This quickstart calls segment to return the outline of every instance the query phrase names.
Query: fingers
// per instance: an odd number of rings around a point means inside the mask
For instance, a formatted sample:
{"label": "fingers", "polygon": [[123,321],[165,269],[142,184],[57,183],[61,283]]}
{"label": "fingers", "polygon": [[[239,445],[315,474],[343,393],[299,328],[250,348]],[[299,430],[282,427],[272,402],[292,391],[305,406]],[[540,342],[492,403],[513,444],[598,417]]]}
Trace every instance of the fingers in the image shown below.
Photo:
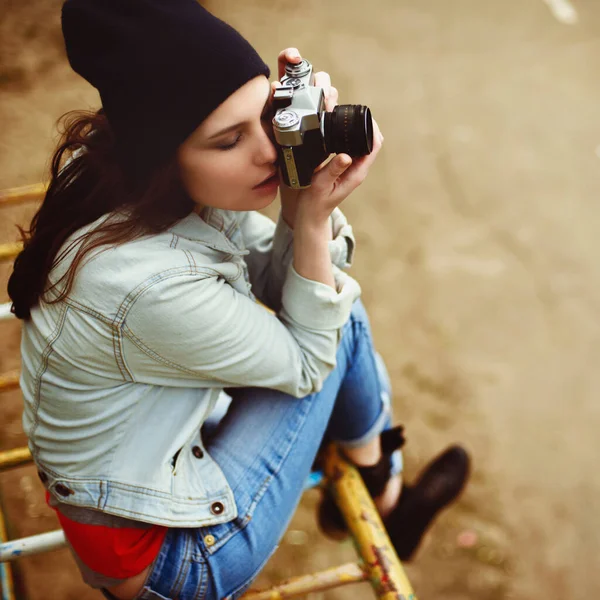
{"label": "fingers", "polygon": [[329,190],[330,194],[335,187],[335,195],[347,196],[364,181],[383,144],[383,136],[376,121],[373,119],[373,148],[370,154],[354,159],[344,153],[340,153],[327,162],[322,164],[320,168],[315,171],[311,185],[319,191]]}
{"label": "fingers", "polygon": [[338,102],[339,95],[337,89],[331,85],[331,78],[329,74],[323,71],[315,73],[314,79],[314,85],[323,88],[325,96],[326,111],[331,112]]}
{"label": "fingers", "polygon": [[346,196],[350,194],[355,189],[360,186],[367,176],[370,168],[374,162],[383,144],[384,139],[377,122],[373,119],[373,148],[370,154],[354,159],[351,168],[347,169],[340,178],[337,187],[336,192]]}
{"label": "fingers", "polygon": [[302,59],[299,50],[296,48],[291,47],[284,50],[278,55],[278,79],[281,79],[285,73],[285,67],[288,62],[296,64],[300,63]]}
{"label": "fingers", "polygon": [[350,156],[342,153],[331,159],[319,172],[314,174],[311,182],[311,186],[314,192],[329,195],[334,188],[336,182],[349,168],[353,162]]}
{"label": "fingers", "polygon": [[379,147],[383,142],[384,140],[384,137],[380,130],[380,129],[375,119],[372,119],[373,123],[373,133],[374,143],[376,139],[379,143]]}
{"label": "fingers", "polygon": [[338,103],[339,95],[337,88],[331,86],[326,94],[325,102],[326,106],[326,110],[329,112],[333,111],[333,110]]}
{"label": "fingers", "polygon": [[281,85],[280,81],[274,81],[270,83],[271,89],[271,97],[272,97],[276,89]]}
{"label": "fingers", "polygon": [[366,158],[371,157],[371,162],[374,160],[382,145],[384,140],[384,138],[376,121],[373,118],[373,145],[371,154],[361,158]]}
{"label": "fingers", "polygon": [[331,80],[330,75],[326,72],[321,71],[314,74],[314,86],[321,87],[327,89],[331,87]]}
{"label": "fingers", "polygon": [[335,157],[335,159],[330,162],[329,167],[329,171],[331,176],[335,178],[339,177],[351,166],[353,162],[351,157],[345,153],[341,153]]}

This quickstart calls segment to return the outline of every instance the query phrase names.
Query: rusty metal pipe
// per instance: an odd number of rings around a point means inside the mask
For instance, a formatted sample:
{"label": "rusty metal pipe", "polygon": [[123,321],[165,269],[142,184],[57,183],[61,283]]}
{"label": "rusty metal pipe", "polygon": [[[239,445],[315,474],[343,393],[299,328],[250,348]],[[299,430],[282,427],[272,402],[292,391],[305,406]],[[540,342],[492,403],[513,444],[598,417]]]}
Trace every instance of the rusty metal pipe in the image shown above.
{"label": "rusty metal pipe", "polygon": [[[2,600],[15,600],[13,576],[12,574],[11,565],[2,563],[0,563],[0,591]],[[0,545],[7,541],[7,533],[3,514],[0,507]]]}
{"label": "rusty metal pipe", "polygon": [[13,243],[0,244],[0,260],[8,260],[14,258],[19,254],[22,249],[22,242],[15,242]]}
{"label": "rusty metal pipe", "polygon": [[310,574],[291,578],[280,583],[271,588],[263,590],[250,590],[241,597],[245,600],[277,600],[335,588],[345,585],[366,581],[367,577],[365,570],[357,563],[348,563],[341,566]]}
{"label": "rusty metal pipe", "polygon": [[5,320],[13,319],[16,318],[11,312],[11,303],[2,303],[4,304],[0,304],[0,321]]}
{"label": "rusty metal pipe", "polygon": [[19,204],[34,200],[41,200],[47,189],[47,185],[42,183],[0,190],[0,207]]}
{"label": "rusty metal pipe", "polygon": [[325,473],[335,500],[342,513],[354,539],[356,547],[364,563],[368,578],[380,600],[417,600],[412,587],[390,540],[376,508],[357,470],[341,456],[333,443],[327,449],[325,456]]}
{"label": "rusty metal pipe", "polygon": [[0,563],[12,561],[22,557],[41,553],[61,548],[66,546],[66,540],[63,530],[57,530],[32,536],[9,541],[5,543],[0,544]]}
{"label": "rusty metal pipe", "polygon": [[15,389],[19,387],[19,379],[20,375],[19,371],[13,371],[0,375],[0,392]]}
{"label": "rusty metal pipe", "polygon": [[27,447],[22,447],[0,452],[0,472],[16,467],[31,463],[33,459],[29,450]]}

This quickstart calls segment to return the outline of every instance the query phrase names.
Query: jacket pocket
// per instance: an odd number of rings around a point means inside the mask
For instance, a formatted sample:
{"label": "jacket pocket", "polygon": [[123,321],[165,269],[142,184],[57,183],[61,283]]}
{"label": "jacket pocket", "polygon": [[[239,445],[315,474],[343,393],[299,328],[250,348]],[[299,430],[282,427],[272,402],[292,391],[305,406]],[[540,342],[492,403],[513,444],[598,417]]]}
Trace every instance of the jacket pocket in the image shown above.
{"label": "jacket pocket", "polygon": [[182,447],[175,453],[172,459],[171,464],[172,475],[174,476],[177,474],[177,470],[179,465],[179,461],[183,447]]}

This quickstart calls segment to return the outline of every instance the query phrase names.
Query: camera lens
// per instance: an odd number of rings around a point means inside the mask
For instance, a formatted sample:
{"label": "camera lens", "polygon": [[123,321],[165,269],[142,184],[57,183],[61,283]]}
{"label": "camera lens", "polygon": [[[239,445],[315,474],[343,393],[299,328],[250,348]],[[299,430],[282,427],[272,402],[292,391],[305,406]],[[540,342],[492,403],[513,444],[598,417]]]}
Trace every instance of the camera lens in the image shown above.
{"label": "camera lens", "polygon": [[368,107],[360,105],[338,105],[330,112],[324,113],[323,130],[325,145],[328,152],[333,153],[346,153],[352,157],[364,156],[371,153],[373,144],[373,126],[371,113]]}

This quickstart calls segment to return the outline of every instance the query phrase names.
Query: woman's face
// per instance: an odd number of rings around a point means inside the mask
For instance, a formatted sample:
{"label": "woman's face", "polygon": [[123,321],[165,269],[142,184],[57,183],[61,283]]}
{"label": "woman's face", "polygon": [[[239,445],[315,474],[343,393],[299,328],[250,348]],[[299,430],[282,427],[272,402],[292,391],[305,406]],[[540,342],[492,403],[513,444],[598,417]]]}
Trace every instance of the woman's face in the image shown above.
{"label": "woman's face", "polygon": [[267,78],[261,75],[251,80],[231,95],[215,110],[202,123],[177,150],[177,159],[183,185],[192,200],[199,205],[231,210],[253,210],[265,207],[275,199],[279,182],[276,165],[277,155],[272,139],[272,132],[270,103],[271,89]]}

